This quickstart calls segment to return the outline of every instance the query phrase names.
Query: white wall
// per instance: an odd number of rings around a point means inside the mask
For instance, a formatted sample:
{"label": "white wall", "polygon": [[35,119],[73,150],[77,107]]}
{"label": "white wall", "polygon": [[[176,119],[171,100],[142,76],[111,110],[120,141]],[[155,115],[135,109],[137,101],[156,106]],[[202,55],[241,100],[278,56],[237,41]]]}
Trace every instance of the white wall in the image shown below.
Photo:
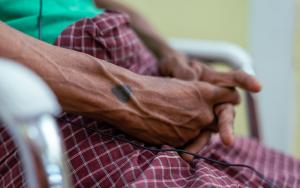
{"label": "white wall", "polygon": [[270,146],[281,150],[288,153],[292,152],[292,145],[295,128],[295,89],[294,76],[295,66],[293,57],[295,37],[295,0],[250,0],[250,49],[254,59],[255,66],[257,71],[258,77],[263,82],[263,90],[259,96],[260,105],[261,121],[263,128],[263,134],[265,143]]}

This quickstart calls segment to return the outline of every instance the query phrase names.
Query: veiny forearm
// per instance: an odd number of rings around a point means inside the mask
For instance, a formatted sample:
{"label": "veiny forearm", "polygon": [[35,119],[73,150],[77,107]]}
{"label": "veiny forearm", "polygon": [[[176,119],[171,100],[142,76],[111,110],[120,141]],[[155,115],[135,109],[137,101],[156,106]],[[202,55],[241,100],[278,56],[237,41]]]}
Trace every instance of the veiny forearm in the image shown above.
{"label": "veiny forearm", "polygon": [[[142,76],[82,53],[50,45],[25,35],[20,32],[13,29],[0,22],[0,56],[13,59],[32,69],[44,79],[56,94],[65,111],[100,118],[109,122],[130,135],[152,144],[169,144],[175,146],[181,146],[197,136],[202,128],[212,123],[214,118],[212,107],[220,103],[235,103],[235,93],[231,90],[214,86],[207,83],[182,81],[175,79]],[[125,89],[124,86],[131,87]]]}
{"label": "veiny forearm", "polygon": [[33,70],[44,79],[56,94],[65,111],[95,116],[112,121],[118,117],[115,110],[132,111],[131,103],[125,103],[121,101],[111,92],[113,87],[126,84],[136,88],[142,87],[139,81],[140,76],[114,65],[82,53],[50,45],[25,35],[22,33],[11,28],[0,22],[0,56],[13,59]]}
{"label": "veiny forearm", "polygon": [[[163,121],[171,122],[180,124],[185,121],[176,122],[165,115],[161,115],[160,111],[168,108],[177,109],[186,115],[185,109],[190,103],[182,103],[178,107],[168,100],[171,98],[181,99],[181,89],[186,87],[190,89],[190,84],[184,82],[162,78],[149,77],[136,74],[132,72],[88,55],[75,51],[53,46],[28,36],[1,23],[0,28],[0,40],[3,41],[0,45],[0,56],[14,59],[33,70],[43,78],[55,93],[65,111],[77,113],[95,117],[100,117],[117,125],[128,121],[132,125],[142,125],[144,120],[148,118]],[[130,99],[125,102],[127,93],[122,89],[117,86],[129,86],[129,89]],[[119,95],[113,92],[114,89],[119,90]]]}
{"label": "veiny forearm", "polygon": [[147,47],[151,49],[154,54],[159,58],[161,58],[174,51],[167,42],[151,25],[139,12],[126,5],[122,3],[118,0],[95,0],[96,5],[101,8],[103,8],[121,11],[121,12],[125,12],[130,16],[131,22],[130,22],[132,27],[137,33],[141,38],[147,46]]}

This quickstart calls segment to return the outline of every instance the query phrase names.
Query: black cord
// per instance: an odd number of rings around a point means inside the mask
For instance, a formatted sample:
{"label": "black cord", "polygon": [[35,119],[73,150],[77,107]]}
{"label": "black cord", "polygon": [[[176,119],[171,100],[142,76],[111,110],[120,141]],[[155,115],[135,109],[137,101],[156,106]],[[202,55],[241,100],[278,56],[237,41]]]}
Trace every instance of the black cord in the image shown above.
{"label": "black cord", "polygon": [[206,157],[199,155],[195,153],[191,153],[181,149],[162,149],[146,147],[136,143],[127,139],[122,138],[117,136],[107,135],[102,133],[96,129],[91,128],[87,127],[83,127],[85,128],[92,131],[97,133],[104,137],[111,139],[116,139],[116,140],[124,142],[129,143],[134,146],[138,148],[139,148],[154,152],[176,152],[190,155],[197,159],[201,159],[224,167],[235,167],[246,168],[250,170],[256,174],[261,180],[266,182],[271,188],[277,188],[279,187],[265,177],[263,174],[258,171],[253,167],[248,165],[242,164],[235,164],[224,162]]}
{"label": "black cord", "polygon": [[43,6],[43,0],[40,0],[39,12],[38,19],[38,24],[37,22],[38,30],[38,39],[41,40],[42,38],[42,20]]}

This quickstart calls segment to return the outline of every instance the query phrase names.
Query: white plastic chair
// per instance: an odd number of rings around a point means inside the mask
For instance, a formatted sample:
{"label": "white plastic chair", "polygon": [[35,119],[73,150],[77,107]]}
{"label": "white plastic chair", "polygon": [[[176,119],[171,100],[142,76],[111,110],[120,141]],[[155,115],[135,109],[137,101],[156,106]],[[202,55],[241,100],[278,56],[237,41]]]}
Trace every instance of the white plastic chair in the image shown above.
{"label": "white plastic chair", "polygon": [[68,176],[68,172],[63,154],[63,145],[59,131],[53,116],[58,115],[60,108],[55,96],[45,83],[34,73],[26,68],[7,59],[0,59],[0,118],[12,136],[19,150],[27,181],[28,187],[33,188],[49,187],[56,188],[65,188],[70,187]]}

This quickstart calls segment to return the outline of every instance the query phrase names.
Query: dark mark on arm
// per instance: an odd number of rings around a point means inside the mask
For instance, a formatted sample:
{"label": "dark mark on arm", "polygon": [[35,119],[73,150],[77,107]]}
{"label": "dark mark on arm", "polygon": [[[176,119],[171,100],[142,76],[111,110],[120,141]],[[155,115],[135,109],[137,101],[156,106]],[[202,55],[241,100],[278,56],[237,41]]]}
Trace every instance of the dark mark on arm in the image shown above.
{"label": "dark mark on arm", "polygon": [[130,87],[131,86],[126,85],[122,85],[118,84],[119,85],[116,85],[111,89],[112,93],[116,96],[119,101],[120,99],[120,101],[125,103],[129,101],[131,97],[132,91]]}

